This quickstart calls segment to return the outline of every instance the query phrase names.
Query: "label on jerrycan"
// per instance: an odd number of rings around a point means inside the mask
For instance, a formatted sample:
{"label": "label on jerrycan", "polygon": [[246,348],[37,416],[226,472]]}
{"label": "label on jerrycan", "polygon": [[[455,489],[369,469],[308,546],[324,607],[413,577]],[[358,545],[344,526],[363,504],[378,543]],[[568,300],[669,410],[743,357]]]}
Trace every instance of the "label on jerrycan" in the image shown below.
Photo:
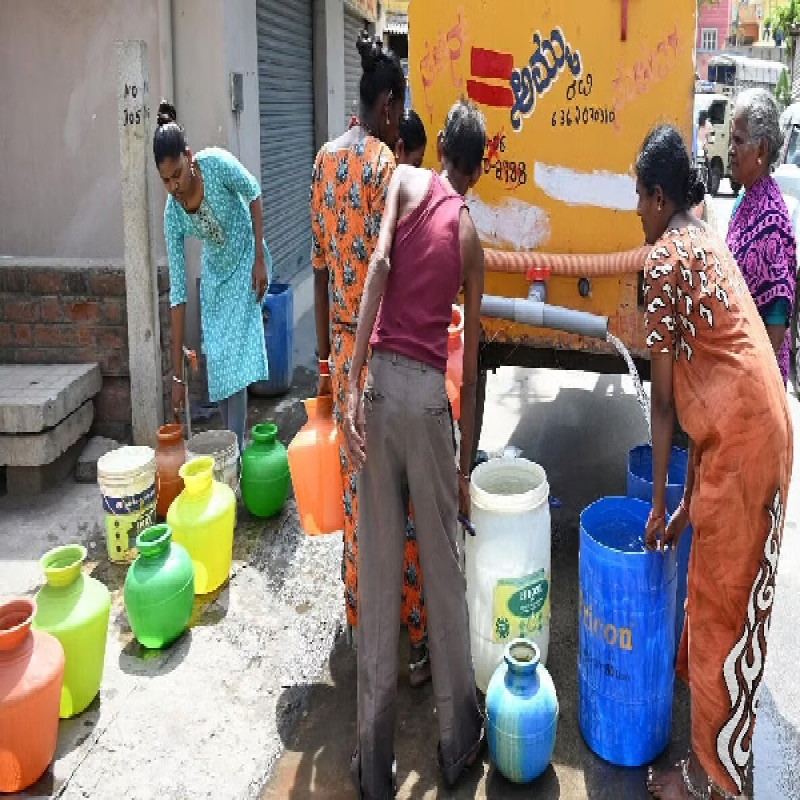
{"label": "label on jerrycan", "polygon": [[495,586],[493,597],[493,643],[504,643],[516,637],[528,637],[539,632],[550,622],[550,598],[549,594],[550,572],[543,569],[532,574],[518,578],[499,580]]}

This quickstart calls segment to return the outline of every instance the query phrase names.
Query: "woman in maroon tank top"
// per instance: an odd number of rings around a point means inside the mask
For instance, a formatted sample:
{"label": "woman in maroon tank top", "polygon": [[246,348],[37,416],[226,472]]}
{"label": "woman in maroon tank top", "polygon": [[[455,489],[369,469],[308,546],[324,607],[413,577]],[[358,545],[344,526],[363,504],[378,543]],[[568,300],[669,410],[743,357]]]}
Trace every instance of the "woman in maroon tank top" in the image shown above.
{"label": "woman in maroon tank top", "polygon": [[[344,432],[350,459],[360,472],[359,489],[361,538],[359,549],[358,741],[352,764],[352,775],[363,800],[381,800],[392,796],[393,739],[395,718],[397,637],[391,635],[392,620],[398,610],[401,575],[395,565],[402,553],[405,512],[411,500],[423,573],[436,578],[427,582],[428,642],[440,735],[439,759],[445,780],[451,786],[477,759],[485,739],[482,715],[478,706],[470,648],[464,576],[460,566],[456,536],[458,514],[469,517],[469,463],[474,426],[480,305],[483,289],[483,250],[462,198],[481,176],[486,129],[480,111],[464,101],[452,107],[438,145],[442,175],[411,167],[398,167],[391,181],[378,244],[371,261],[359,314],[353,361],[350,368]],[[465,305],[465,347],[462,400],[460,469],[456,467],[456,454],[444,378],[451,305],[463,286]],[[361,374],[381,301],[382,309],[362,399]]]}

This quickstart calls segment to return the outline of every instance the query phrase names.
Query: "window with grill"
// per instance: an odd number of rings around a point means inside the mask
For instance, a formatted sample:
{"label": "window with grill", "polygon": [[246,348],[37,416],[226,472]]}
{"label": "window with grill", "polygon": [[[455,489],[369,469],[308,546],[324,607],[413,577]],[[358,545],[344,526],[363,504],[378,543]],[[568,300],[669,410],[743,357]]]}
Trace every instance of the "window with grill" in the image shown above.
{"label": "window with grill", "polygon": [[718,33],[717,28],[704,28],[701,32],[701,50],[717,50]]}

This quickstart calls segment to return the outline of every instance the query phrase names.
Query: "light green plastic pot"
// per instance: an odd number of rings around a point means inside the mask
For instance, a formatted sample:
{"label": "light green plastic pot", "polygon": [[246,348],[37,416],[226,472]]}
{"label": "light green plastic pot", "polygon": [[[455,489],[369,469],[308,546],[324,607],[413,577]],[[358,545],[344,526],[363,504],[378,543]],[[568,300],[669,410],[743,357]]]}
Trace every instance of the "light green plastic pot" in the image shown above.
{"label": "light green plastic pot", "polygon": [[68,544],[49,551],[39,561],[47,582],[36,596],[37,611],[33,623],[34,628],[49,633],[59,640],[64,651],[65,665],[60,707],[60,718],[69,718],[85,710],[98,693],[102,677],[111,599],[108,589],[99,581],[81,572],[87,553],[86,548],[76,544]]}

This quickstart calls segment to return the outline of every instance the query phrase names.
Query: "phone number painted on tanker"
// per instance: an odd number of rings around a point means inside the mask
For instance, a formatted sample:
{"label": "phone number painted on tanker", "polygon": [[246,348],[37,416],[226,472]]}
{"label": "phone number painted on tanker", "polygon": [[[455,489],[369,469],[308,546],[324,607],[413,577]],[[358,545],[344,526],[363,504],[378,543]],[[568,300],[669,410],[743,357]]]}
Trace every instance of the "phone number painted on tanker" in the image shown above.
{"label": "phone number painted on tanker", "polygon": [[573,126],[597,124],[613,124],[616,119],[614,108],[582,106],[576,106],[554,111],[551,120],[551,126],[569,127]]}

